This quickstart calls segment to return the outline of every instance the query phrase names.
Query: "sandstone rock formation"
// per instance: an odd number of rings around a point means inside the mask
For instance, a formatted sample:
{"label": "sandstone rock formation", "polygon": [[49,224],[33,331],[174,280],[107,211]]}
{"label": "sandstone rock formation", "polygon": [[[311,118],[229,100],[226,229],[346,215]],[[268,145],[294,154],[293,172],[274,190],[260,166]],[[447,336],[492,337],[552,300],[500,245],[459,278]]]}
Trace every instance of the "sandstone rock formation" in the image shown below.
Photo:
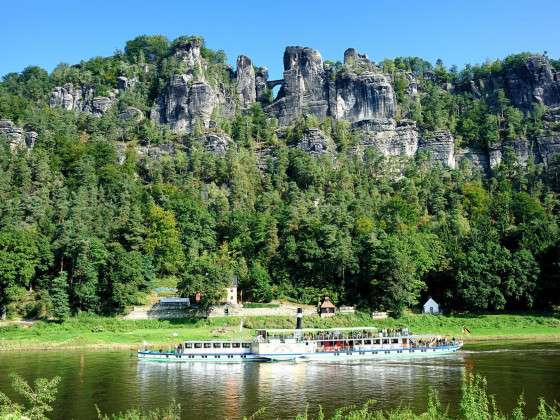
{"label": "sandstone rock formation", "polygon": [[451,133],[447,130],[441,130],[423,135],[419,144],[419,150],[428,153],[432,160],[447,167],[455,168],[455,154],[454,139]]}
{"label": "sandstone rock formation", "polygon": [[192,131],[197,123],[201,124],[201,127],[209,127],[211,116],[215,106],[218,105],[217,96],[213,88],[206,81],[194,81],[192,76],[188,74],[180,74],[172,77],[168,84],[164,93],[158,100],[156,106],[151,113],[151,119],[157,122],[168,124],[172,130],[182,133]]}
{"label": "sandstone rock formation", "polygon": [[256,88],[256,78],[254,69],[250,58],[243,55],[240,55],[237,59],[236,82],[237,86],[236,87],[240,102],[241,108],[247,108],[256,101],[256,97],[257,93]]}
{"label": "sandstone rock formation", "polygon": [[317,156],[328,154],[334,154],[336,151],[336,146],[333,140],[325,134],[319,129],[315,128],[305,129],[302,137],[295,147],[303,150],[312,155]]}
{"label": "sandstone rock formation", "polygon": [[320,54],[313,49],[302,47],[287,47],[284,56],[284,76],[278,98],[266,109],[278,118],[280,125],[287,125],[302,115],[312,115],[322,119],[328,116],[353,122],[372,118],[392,118],[395,114],[395,102],[393,88],[388,77],[380,72],[373,63],[368,60],[367,56],[359,54],[351,48],[345,52],[345,69],[335,73],[333,69],[325,68]]}
{"label": "sandstone rock formation", "polygon": [[284,71],[282,84],[276,100],[267,109],[278,118],[280,125],[287,125],[301,115],[308,114],[323,118],[328,115],[328,93],[327,78],[321,55],[317,51],[310,48],[294,46],[286,48],[284,55]]}
{"label": "sandstone rock formation", "polygon": [[55,87],[51,93],[49,103],[51,108],[58,107],[70,111],[76,111],[90,113],[96,116],[104,114],[114,104],[117,92],[111,91],[108,97],[94,95],[94,89],[86,86],[76,87],[69,82],[63,86]]}
{"label": "sandstone rock formation", "polygon": [[0,120],[0,141],[5,140],[9,146],[11,151],[15,151],[20,148],[32,149],[38,136],[36,132],[23,129],[25,128],[17,127],[11,120]]}
{"label": "sandstone rock formation", "polygon": [[418,148],[418,142],[419,136],[415,122],[408,120],[401,121],[398,125],[394,119],[370,119],[357,122],[352,125],[355,134],[360,140],[354,151],[360,155],[368,147],[373,147],[384,156],[405,156],[409,157],[414,156]]}
{"label": "sandstone rock formation", "polygon": [[217,155],[222,155],[226,153],[229,147],[232,142],[231,138],[225,134],[221,133],[209,133],[197,139],[197,141],[201,142],[204,146],[205,150]]}
{"label": "sandstone rock formation", "polygon": [[505,82],[508,95],[515,106],[527,110],[531,109],[533,103],[537,102],[549,106],[560,106],[560,72],[555,71],[547,58],[543,56],[535,55],[530,58],[520,66],[508,70],[505,75]]}
{"label": "sandstone rock formation", "polygon": [[388,77],[380,73],[369,72],[358,75],[348,71],[343,71],[336,79],[336,109],[332,112],[337,119],[344,119],[352,122],[369,119],[378,118],[392,118],[395,114],[396,105],[392,86]]}
{"label": "sandstone rock formation", "polygon": [[144,113],[139,109],[135,107],[130,106],[125,108],[122,112],[118,114],[118,118],[121,120],[126,121],[133,121],[138,122],[144,119]]}

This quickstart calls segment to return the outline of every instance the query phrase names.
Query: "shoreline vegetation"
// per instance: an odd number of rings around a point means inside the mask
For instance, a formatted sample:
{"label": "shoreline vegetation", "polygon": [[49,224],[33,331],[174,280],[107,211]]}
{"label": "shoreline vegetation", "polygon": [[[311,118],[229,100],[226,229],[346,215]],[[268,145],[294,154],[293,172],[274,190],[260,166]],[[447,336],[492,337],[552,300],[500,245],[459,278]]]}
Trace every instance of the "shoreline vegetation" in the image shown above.
{"label": "shoreline vegetation", "polygon": [[[526,402],[522,395],[518,397],[516,406],[510,414],[502,412],[497,406],[494,396],[488,393],[487,380],[483,376],[467,374],[461,388],[461,398],[455,407],[456,415],[449,415],[450,407],[442,404],[437,393],[432,390],[429,395],[428,402],[424,412],[418,414],[406,406],[391,410],[384,410],[377,407],[375,401],[368,401],[360,406],[351,406],[340,408],[331,416],[326,417],[320,405],[318,415],[311,415],[308,407],[294,418],[297,420],[324,420],[328,418],[332,420],[449,420],[453,419],[470,420],[504,420],[508,418],[519,420],[531,419],[538,420],[560,420],[560,407],[557,402],[548,402],[539,397],[536,417],[529,417],[525,412]],[[37,379],[32,386],[15,374],[11,374],[12,388],[24,400],[23,404],[11,400],[0,392],[0,418],[13,420],[34,418],[39,419],[48,419],[47,415],[53,411],[53,404],[56,399],[60,377],[55,377],[50,380],[43,378]],[[145,411],[134,409],[110,415],[104,414],[97,408],[98,420],[180,420],[185,412],[179,404],[172,402],[167,408]],[[249,417],[243,417],[244,420],[257,420],[269,414],[264,406]]]}
{"label": "shoreline vegetation", "polygon": [[[252,331],[259,328],[294,328],[293,317],[284,316],[256,317],[220,317],[204,319],[130,320],[82,314],[61,323],[42,321],[30,323],[0,323],[0,351],[21,350],[94,349],[137,349],[145,342],[153,347],[167,348],[185,340],[200,339],[226,339],[251,337]],[[339,315],[333,318],[323,319],[317,316],[305,317],[304,328],[326,328],[368,326],[383,328],[407,327],[415,334],[434,334],[461,338],[467,343],[481,343],[493,341],[507,341],[560,342],[560,314],[497,314],[477,315],[473,314],[438,316],[409,314],[397,319],[374,320],[363,312],[349,315]]]}

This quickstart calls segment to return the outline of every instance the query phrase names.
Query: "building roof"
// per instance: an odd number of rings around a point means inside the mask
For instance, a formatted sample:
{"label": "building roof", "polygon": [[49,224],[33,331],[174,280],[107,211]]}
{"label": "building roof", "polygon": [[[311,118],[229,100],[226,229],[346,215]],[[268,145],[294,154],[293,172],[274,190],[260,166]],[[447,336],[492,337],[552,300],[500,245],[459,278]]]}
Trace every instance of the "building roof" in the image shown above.
{"label": "building roof", "polygon": [[175,303],[173,304],[180,303],[189,303],[190,301],[190,299],[188,298],[176,297],[163,297],[165,298],[160,298],[159,303],[162,304]]}
{"label": "building roof", "polygon": [[336,308],[334,304],[330,301],[330,298],[326,297],[323,300],[323,301],[320,306],[320,308]]}
{"label": "building roof", "polygon": [[423,306],[427,306],[429,304],[433,304],[438,305],[438,303],[431,297],[430,296]]}

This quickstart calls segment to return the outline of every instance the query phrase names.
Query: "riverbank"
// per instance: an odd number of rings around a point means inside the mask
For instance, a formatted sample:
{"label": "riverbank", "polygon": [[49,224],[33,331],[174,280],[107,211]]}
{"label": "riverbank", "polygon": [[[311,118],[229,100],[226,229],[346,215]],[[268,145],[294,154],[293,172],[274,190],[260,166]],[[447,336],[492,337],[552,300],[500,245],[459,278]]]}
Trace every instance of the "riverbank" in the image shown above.
{"label": "riverbank", "polygon": [[[251,336],[253,330],[259,328],[294,328],[294,317],[255,317],[247,318],[229,317],[202,319],[138,320],[127,320],[86,315],[80,315],[62,323],[39,321],[29,324],[0,324],[0,351],[28,349],[38,350],[43,349],[113,348],[118,349],[136,349],[146,342],[154,346],[167,347],[188,339],[215,339],[246,338]],[[397,319],[374,320],[366,313],[358,313],[322,319],[317,316],[307,316],[304,321],[304,326],[310,328],[327,328],[369,326],[381,328],[391,328],[408,327],[413,332],[419,334],[434,334],[458,337],[468,342],[476,342],[506,340],[526,340],[542,342],[560,341],[560,315],[556,314],[453,315],[447,316],[417,315],[407,315]]]}

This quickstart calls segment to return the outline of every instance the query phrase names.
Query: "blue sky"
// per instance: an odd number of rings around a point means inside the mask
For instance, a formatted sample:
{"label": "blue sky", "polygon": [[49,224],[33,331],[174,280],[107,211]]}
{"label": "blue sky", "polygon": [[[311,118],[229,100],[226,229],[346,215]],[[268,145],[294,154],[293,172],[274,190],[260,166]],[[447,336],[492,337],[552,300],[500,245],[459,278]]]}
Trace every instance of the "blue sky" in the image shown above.
{"label": "blue sky", "polygon": [[231,63],[239,53],[249,55],[255,64],[269,67],[272,78],[281,77],[283,49],[288,45],[310,46],[320,51],[324,59],[341,60],[346,47],[355,47],[375,61],[398,56],[416,55],[433,62],[441,57],[447,65],[484,62],[487,58],[499,58],[511,53],[524,51],[543,52],[554,58],[560,58],[560,0],[510,0],[384,1],[325,0],[321,1],[285,0],[275,2],[231,0],[227,1],[83,0],[17,0],[3,3],[0,27],[0,75],[21,70],[28,65],[39,65],[50,71],[60,62],[73,63],[98,55],[106,56],[123,47],[126,41],[142,34],[163,34],[171,39],[184,34],[202,35],[210,48],[224,49]]}

